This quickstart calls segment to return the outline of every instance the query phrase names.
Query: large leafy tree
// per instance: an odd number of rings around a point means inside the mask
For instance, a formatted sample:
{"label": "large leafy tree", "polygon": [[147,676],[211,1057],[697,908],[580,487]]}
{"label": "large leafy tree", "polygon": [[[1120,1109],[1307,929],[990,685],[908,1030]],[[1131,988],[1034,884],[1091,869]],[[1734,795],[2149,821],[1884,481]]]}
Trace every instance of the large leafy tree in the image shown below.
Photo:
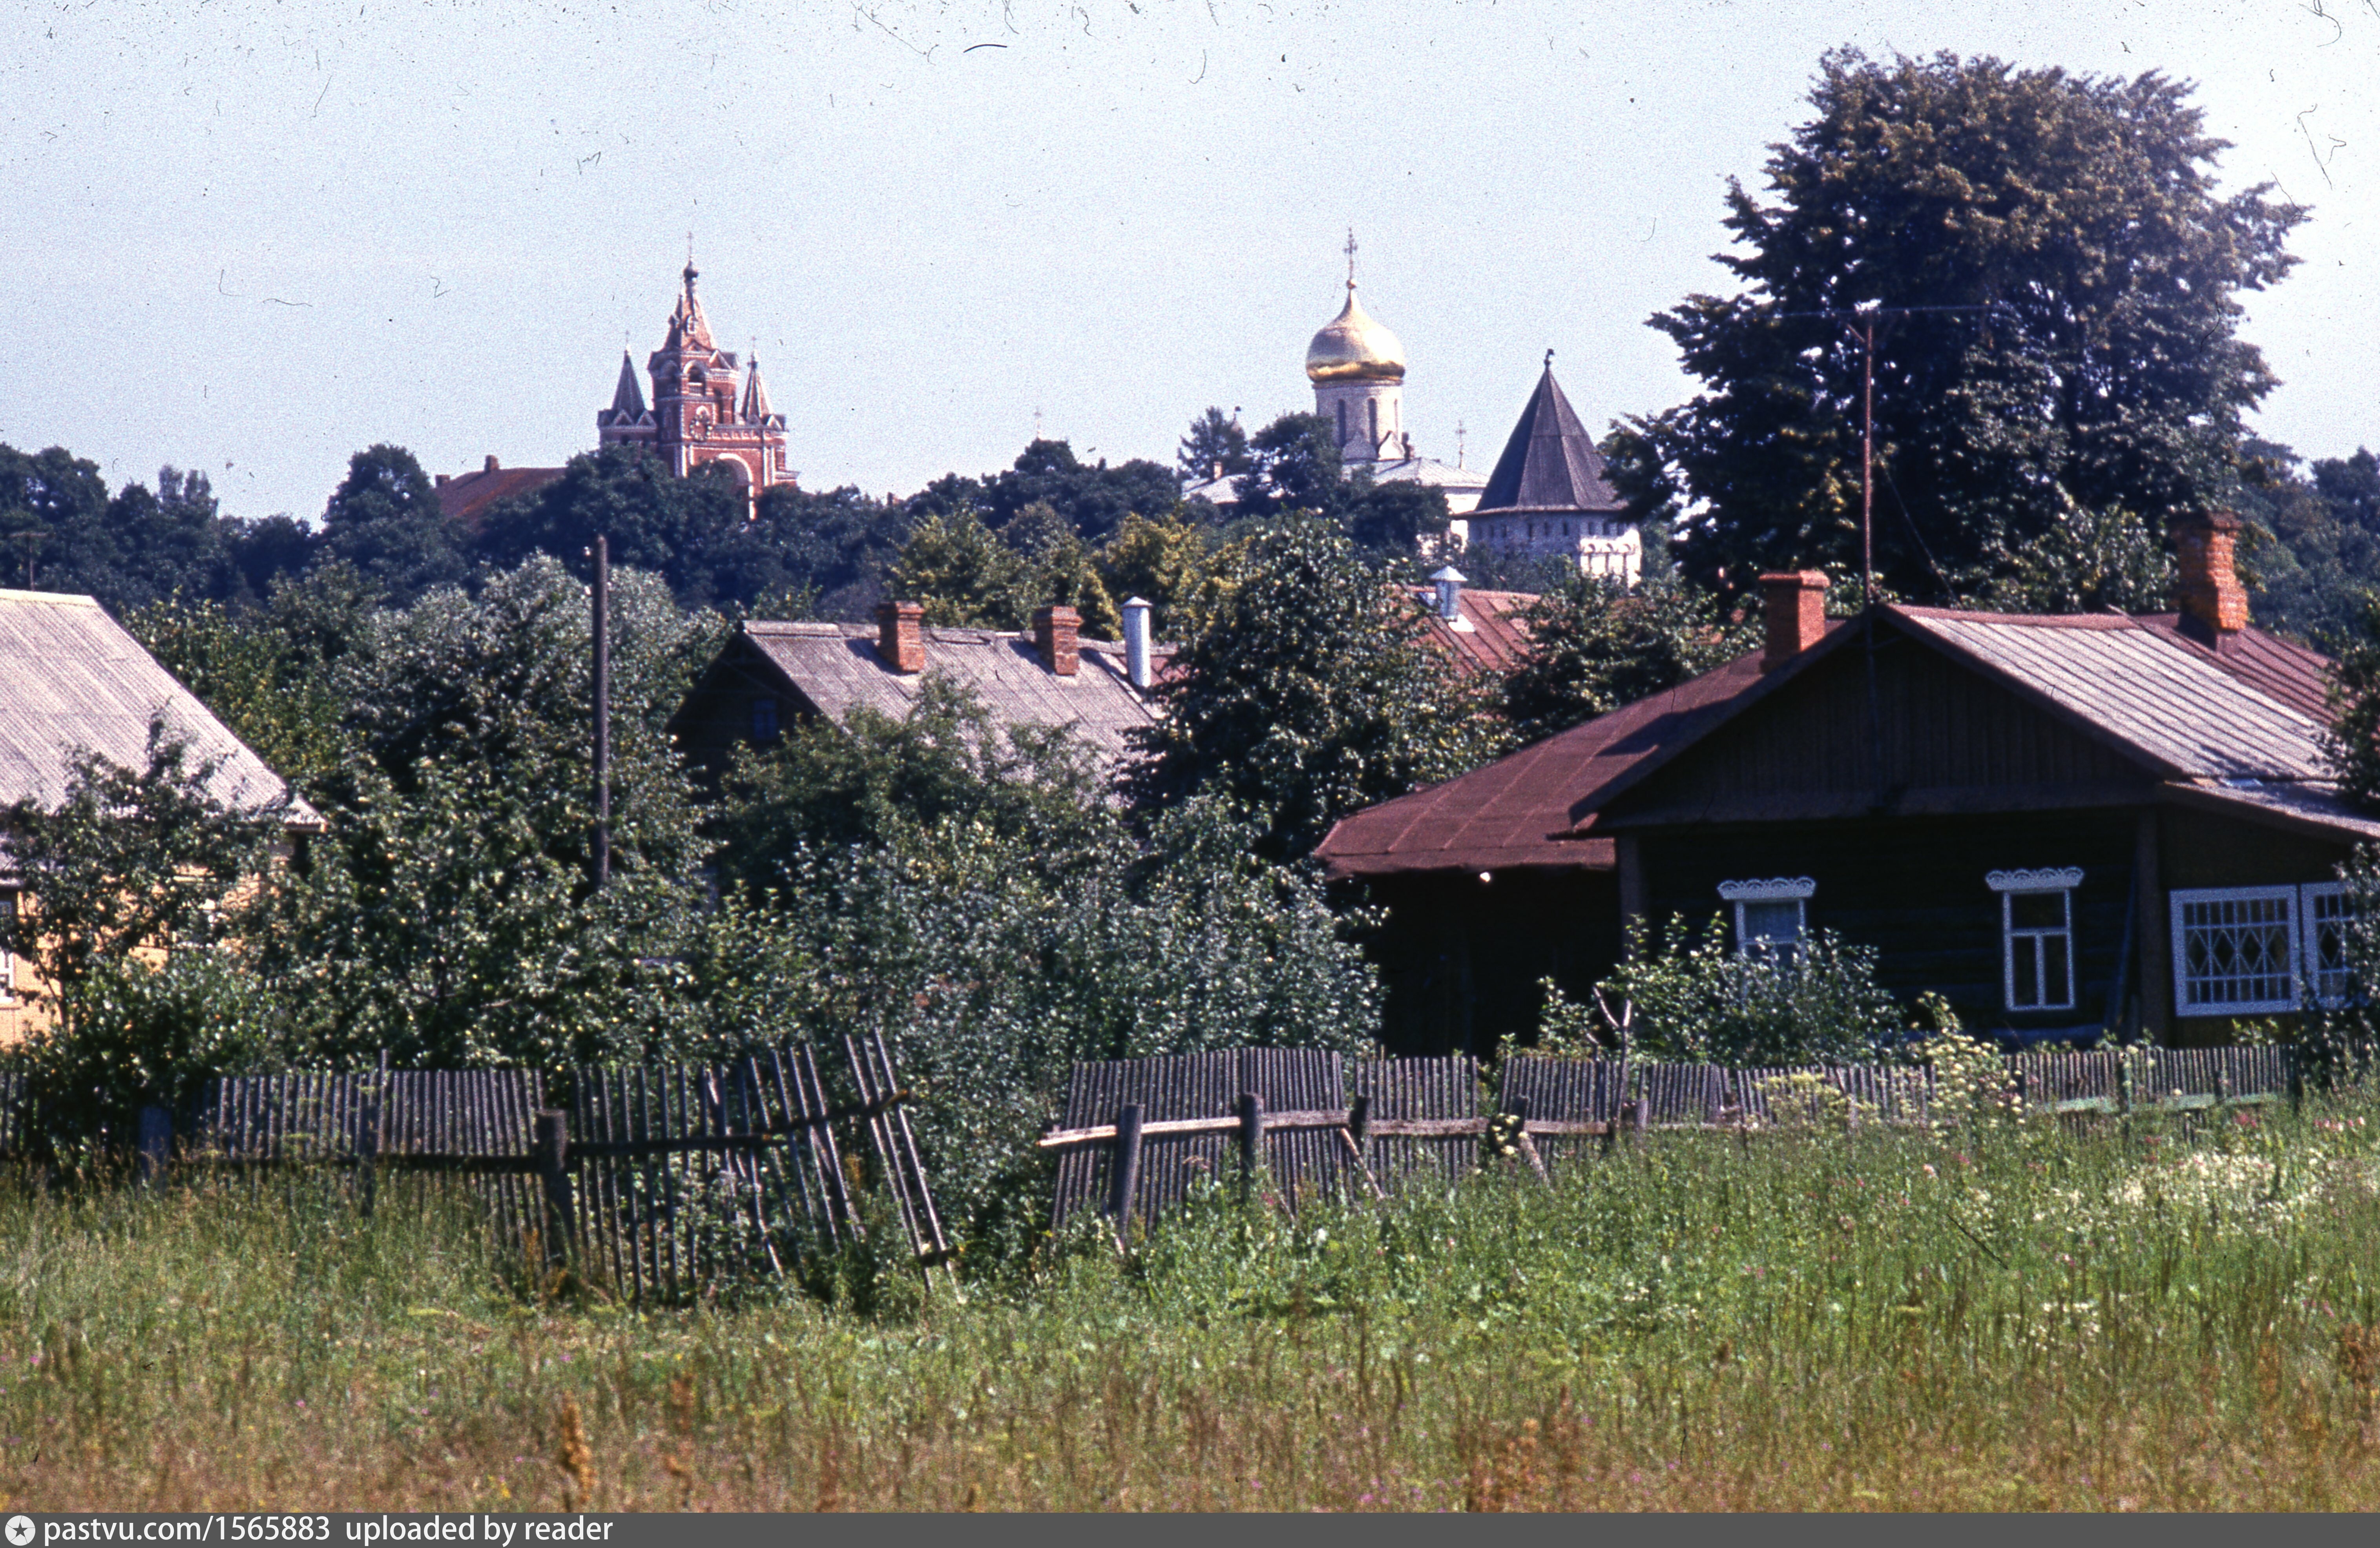
{"label": "large leafy tree", "polygon": [[472,562],[462,535],[444,514],[432,482],[411,453],[401,446],[379,443],[352,455],[347,474],[327,502],[322,522],[322,551],[333,560],[345,562],[398,603],[408,602],[432,587],[459,582],[468,574]]}
{"label": "large leafy tree", "polygon": [[952,474],[934,481],[905,503],[916,516],[950,515],[970,509],[990,527],[998,532],[1037,503],[1050,507],[1088,543],[1103,543],[1129,515],[1160,516],[1180,504],[1179,483],[1172,470],[1152,461],[1135,458],[1111,467],[1106,461],[1084,462],[1062,439],[1031,441],[1009,470],[979,479]]}
{"label": "large leafy tree", "polygon": [[1339,527],[1314,518],[1288,518],[1257,532],[1221,556],[1217,597],[1197,633],[1185,643],[1159,689],[1167,716],[1144,734],[1150,757],[1135,774],[1136,791],[1144,799],[1171,802],[1199,792],[1214,792],[1254,817],[1262,853],[1277,858],[1305,855],[1346,813],[1473,768],[1498,749],[1501,727],[1441,652],[1426,643],[1419,607],[1362,558]]}
{"label": "large leafy tree", "polygon": [[484,514],[474,547],[479,556],[497,568],[511,569],[536,554],[549,555],[585,574],[595,538],[605,537],[613,563],[661,574],[686,605],[701,607],[725,600],[749,600],[737,575],[721,573],[730,541],[747,526],[748,502],[745,486],[719,461],[698,465],[687,478],[674,477],[659,458],[642,447],[616,444],[572,458],[562,478],[531,494],[499,502]]}
{"label": "large leafy tree", "polygon": [[1769,157],[1767,200],[1733,184],[1727,198],[1736,249],[1718,257],[1746,285],[1736,296],[1700,295],[1655,318],[1705,388],[1693,401],[1640,427],[1700,513],[1683,530],[1680,557],[1695,578],[1741,587],[1763,568],[1857,568],[1863,346],[1833,311],[1930,308],[1876,324],[1876,556],[1887,587],[1916,599],[1980,593],[2068,513],[2137,512],[2157,539],[2168,515],[2227,499],[2235,485],[2243,418],[2275,382],[2259,351],[2238,337],[2239,293],[2276,283],[2292,264],[2284,242],[2305,212],[2267,199],[2270,184],[2221,195],[2213,168],[2226,143],[2208,135],[2185,85],[2151,72],[2129,80],[2017,68],[1992,57],[1873,60],[1850,49],[1827,55],[1810,98],[1815,114]]}
{"label": "large leafy tree", "polygon": [[62,571],[69,586],[90,568],[82,561],[102,549],[109,496],[97,465],[55,446],[30,454],[0,443],[0,571],[15,585],[30,589],[60,589],[55,579]]}
{"label": "large leafy tree", "polygon": [[1710,594],[1665,576],[1650,576],[1633,593],[1611,578],[1572,573],[1560,586],[1540,596],[1524,613],[1532,644],[1528,657],[1504,678],[1502,706],[1520,740],[1536,741],[1708,671],[1757,645],[1755,629],[1727,615]]}
{"label": "large leafy tree", "polygon": [[1219,477],[1235,477],[1246,471],[1251,460],[1248,436],[1235,418],[1219,407],[1209,406],[1192,425],[1180,443],[1177,457],[1184,481],[1202,482]]}

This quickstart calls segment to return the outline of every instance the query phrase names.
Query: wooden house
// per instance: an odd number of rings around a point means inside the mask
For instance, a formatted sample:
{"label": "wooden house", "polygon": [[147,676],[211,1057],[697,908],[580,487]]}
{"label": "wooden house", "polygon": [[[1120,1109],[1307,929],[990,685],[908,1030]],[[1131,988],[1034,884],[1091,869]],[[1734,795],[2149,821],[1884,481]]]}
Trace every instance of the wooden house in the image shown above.
{"label": "wooden house", "polygon": [[[225,806],[257,808],[288,799],[285,825],[292,839],[322,829],[322,819],[289,786],[91,597],[0,589],[0,812],[24,804],[53,809],[67,793],[77,755],[91,752],[128,769],[145,768],[152,720],[187,744],[192,768],[208,767],[207,794]],[[30,967],[0,949],[0,1045],[13,1043],[48,1024],[49,1013]],[[0,865],[0,913],[13,916],[19,905],[19,877],[11,860]]]}
{"label": "wooden house", "polygon": [[1534,1022],[1540,977],[1582,993],[1620,959],[1628,920],[1718,922],[1738,950],[1778,949],[1818,927],[1877,949],[1883,980],[1900,994],[1943,993],[1971,1027],[2022,1039],[2140,1033],[2180,1044],[2226,1039],[2236,1018],[2287,1014],[2339,986],[2340,862],[2380,833],[2380,820],[2341,800],[2324,759],[2327,660],[2252,626],[2230,558],[2237,521],[2222,515],[2180,529],[2180,612],[2038,617],[1888,606],[1829,623],[1816,573],[1766,576],[1764,649],[1451,781],[1350,816],[1320,847],[1334,874],[1366,878],[1390,913],[1381,956],[1391,981],[1390,1042],[1403,1047],[1479,1047]]}
{"label": "wooden house", "polygon": [[1167,659],[1148,636],[1148,604],[1135,600],[1124,608],[1127,639],[1123,646],[1081,639],[1075,609],[1042,608],[1028,633],[924,626],[918,602],[881,603],[877,625],[747,621],[700,675],[667,727],[684,754],[706,777],[716,779],[737,745],[767,744],[797,721],[821,718],[837,722],[862,705],[898,720],[906,717],[928,676],[939,673],[973,692],[996,723],[1071,728],[1091,747],[1110,772],[1135,750],[1130,732],[1157,718],[1148,689]]}

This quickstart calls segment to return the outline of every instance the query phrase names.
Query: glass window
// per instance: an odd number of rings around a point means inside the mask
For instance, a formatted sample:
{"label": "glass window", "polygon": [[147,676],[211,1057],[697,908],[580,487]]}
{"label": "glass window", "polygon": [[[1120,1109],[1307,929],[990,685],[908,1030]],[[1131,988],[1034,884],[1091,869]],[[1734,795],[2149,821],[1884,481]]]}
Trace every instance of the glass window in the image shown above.
{"label": "glass window", "polygon": [[2075,1005],[2070,889],[2002,892],[2006,1001],[2010,1010],[2066,1010]]}
{"label": "glass window", "polygon": [[751,734],[754,742],[768,743],[775,740],[779,732],[779,706],[773,698],[763,697],[753,700],[751,706]]}
{"label": "glass window", "polygon": [[2301,888],[2305,984],[2310,994],[2320,1004],[2335,1006],[2346,1003],[2352,991],[2352,975],[2347,958],[2347,928],[2351,917],[2350,901],[2344,886],[2338,883],[2311,884]]}
{"label": "glass window", "polygon": [[2177,889],[2170,896],[2178,1013],[2186,1015],[2284,1012],[2298,1009],[2299,888],[2283,886],[2216,889]]}
{"label": "glass window", "polygon": [[1743,954],[1790,958],[1797,949],[1806,928],[1805,903],[1815,890],[1815,881],[1807,877],[1723,882],[1718,889],[1722,900],[1733,904],[1738,952]]}

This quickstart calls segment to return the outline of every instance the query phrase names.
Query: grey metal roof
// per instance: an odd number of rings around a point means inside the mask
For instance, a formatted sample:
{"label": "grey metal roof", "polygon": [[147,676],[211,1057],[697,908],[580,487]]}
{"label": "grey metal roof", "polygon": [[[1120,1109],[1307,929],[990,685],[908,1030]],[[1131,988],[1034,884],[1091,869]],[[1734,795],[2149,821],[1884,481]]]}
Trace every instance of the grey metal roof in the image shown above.
{"label": "grey metal roof", "polygon": [[2168,777],[2321,781],[2331,778],[2322,752],[2323,725],[2180,646],[2165,635],[2121,618],[2044,619],[1915,609],[1893,610],[1904,622],[2011,676],[2166,768]]}
{"label": "grey metal roof", "polygon": [[1044,664],[1030,635],[968,629],[928,628],[922,631],[927,671],[917,675],[894,672],[877,652],[877,631],[869,625],[748,621],[741,630],[785,675],[820,713],[840,720],[856,706],[865,705],[895,719],[906,717],[926,675],[941,672],[971,688],[997,722],[1074,727],[1111,765],[1135,750],[1125,736],[1132,728],[1154,723],[1156,708],[1129,684],[1122,646],[1087,640],[1078,643],[1078,672],[1071,678],[1056,675]]}
{"label": "grey metal roof", "polygon": [[[154,716],[188,744],[192,762],[217,764],[209,792],[228,806],[254,807],[280,799],[288,784],[161,665],[91,597],[0,589],[0,806],[22,801],[51,807],[63,796],[75,752],[87,749],[129,769],[145,768],[150,722]],[[316,828],[322,818],[300,799],[292,802],[290,826]]]}
{"label": "grey metal roof", "polygon": [[1497,510],[1621,511],[1625,505],[1606,478],[1604,462],[1585,427],[1555,381],[1549,363],[1506,444],[1474,510],[1482,514]]}

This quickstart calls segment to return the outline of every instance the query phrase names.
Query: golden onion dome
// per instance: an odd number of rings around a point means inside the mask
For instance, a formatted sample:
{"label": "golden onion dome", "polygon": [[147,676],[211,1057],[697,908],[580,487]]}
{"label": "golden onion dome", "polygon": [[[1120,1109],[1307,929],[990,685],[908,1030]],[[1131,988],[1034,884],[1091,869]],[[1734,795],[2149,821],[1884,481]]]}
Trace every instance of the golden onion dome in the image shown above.
{"label": "golden onion dome", "polygon": [[1401,381],[1407,369],[1402,345],[1389,329],[1368,316],[1361,308],[1351,281],[1346,303],[1340,315],[1314,335],[1305,358],[1305,371],[1311,381]]}

